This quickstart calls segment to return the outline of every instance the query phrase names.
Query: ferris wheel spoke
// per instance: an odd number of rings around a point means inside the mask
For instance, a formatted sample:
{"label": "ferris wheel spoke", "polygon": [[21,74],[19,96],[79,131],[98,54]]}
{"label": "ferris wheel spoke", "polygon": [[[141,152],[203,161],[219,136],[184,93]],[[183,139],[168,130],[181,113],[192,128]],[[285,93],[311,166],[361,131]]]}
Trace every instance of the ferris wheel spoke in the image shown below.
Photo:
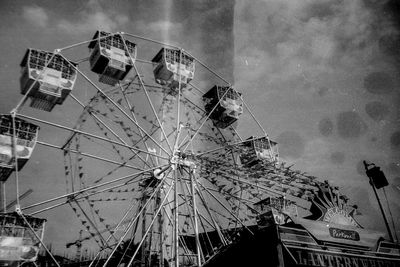
{"label": "ferris wheel spoke", "polygon": [[196,155],[199,157],[200,157],[206,154],[210,154],[211,153],[216,152],[223,149],[231,149],[231,150],[239,145],[241,145],[245,143],[246,142],[256,140],[259,138],[251,138],[251,139],[244,140],[246,141],[241,140],[237,142],[231,143],[229,143],[223,146],[208,150],[208,151],[201,152]]}
{"label": "ferris wheel spoke", "polygon": [[178,86],[177,97],[176,106],[177,104],[176,113],[176,128],[177,130],[174,145],[173,149],[174,153],[178,150],[178,144],[180,136],[180,131],[182,127],[181,128],[182,125],[180,119],[181,99],[181,84],[182,86],[181,79],[181,68],[182,54],[183,52],[181,48],[179,51],[178,76]]}
{"label": "ferris wheel spoke", "polygon": [[[249,200],[249,199],[237,196],[234,194],[228,192],[224,190],[222,194],[227,196],[231,198],[234,198],[241,201],[246,202],[247,202],[252,205],[256,203],[256,201]],[[211,191],[214,191],[216,193],[222,193],[219,190],[205,186],[203,187],[206,188]],[[242,204],[246,205],[249,209],[253,209],[252,206],[242,203]]]}
{"label": "ferris wheel spoke", "polygon": [[[191,137],[189,142],[184,148],[182,151],[184,152],[187,148],[189,143],[191,143],[193,140],[197,135],[200,131],[204,125],[218,106],[222,100],[229,91],[230,90],[225,90],[225,91],[221,97],[218,101],[213,107],[207,116],[203,118],[201,123],[200,125],[195,132],[192,137]],[[181,150],[181,147],[179,147],[179,150]]]}
{"label": "ferris wheel spoke", "polygon": [[[127,118],[139,128],[145,134],[158,146],[167,154],[169,154],[154,138],[150,135],[138,124],[119,106],[116,102],[112,99],[102,90],[86,76],[83,72],[78,69],[77,67],[73,66],[74,69],[92,85],[98,91],[110,102]],[[61,54],[62,57],[73,65],[71,62],[62,55]],[[133,66],[135,66],[134,63]]]}
{"label": "ferris wheel spoke", "polygon": [[[151,100],[147,89],[139,73],[135,64],[133,64],[133,67],[135,71],[139,81],[144,93],[145,93],[147,99],[153,113],[159,125],[165,140],[168,147],[171,153],[173,152],[173,150],[170,143],[169,144],[169,140],[166,134],[162,124],[158,116],[153,104]],[[170,154],[165,151],[165,149],[163,149],[169,156]],[[155,142],[153,139],[152,140]],[[162,147],[161,145],[160,148]]]}
{"label": "ferris wheel spoke", "polygon": [[[213,191],[220,195],[222,195],[226,201],[227,201],[229,205],[231,205],[232,210],[234,210],[236,206],[238,208],[235,204],[236,203],[232,203],[231,198],[234,198],[234,196],[226,191],[221,189],[222,188],[218,187],[215,185],[213,185],[219,189],[214,189],[207,187],[203,185],[202,187],[211,191]],[[231,219],[227,217],[219,212],[218,212],[213,209],[210,209],[217,213],[222,217],[229,220],[229,225],[231,221]],[[238,215],[235,216],[239,217]],[[236,220],[235,220],[236,222],[238,221]]]}
{"label": "ferris wheel spoke", "polygon": [[131,179],[135,177],[139,177],[141,174],[148,173],[162,167],[170,166],[167,164],[166,165],[162,165],[155,167],[142,171],[132,174],[117,178],[98,184],[90,186],[87,187],[79,190],[56,197],[36,203],[25,207],[21,208],[21,210],[24,210],[32,208],[39,206],[65,198],[72,197],[74,196],[85,192],[91,190],[104,186],[124,180]]}
{"label": "ferris wheel spoke", "polygon": [[203,184],[199,182],[198,184],[218,202],[221,206],[222,207],[229,213],[237,220],[241,223],[244,228],[250,232],[248,233],[254,234],[243,222],[241,219],[239,219],[236,215],[232,213],[231,209],[230,209],[224,204],[220,201],[220,199],[215,196],[212,192],[202,185]]}
{"label": "ferris wheel spoke", "polygon": [[[157,186],[145,203],[139,210],[129,223],[125,232],[118,242],[114,247],[112,251],[103,265],[105,267],[115,252],[120,246],[126,236],[129,232],[132,227],[142,214],[146,212],[147,207],[158,192],[160,192],[165,181],[167,177],[166,175]],[[165,200],[168,196],[172,188],[172,186],[170,186],[169,190],[165,197],[163,201],[163,205],[165,201]],[[137,251],[136,251],[134,256],[132,256],[133,259],[136,255]],[[141,244],[138,247],[139,250]],[[161,204],[160,209],[162,206]]]}
{"label": "ferris wheel spoke", "polygon": [[[137,182],[139,182],[140,181],[129,182],[130,181],[106,188],[88,193],[84,196],[78,196],[80,197],[73,196],[75,200],[80,200],[86,197],[95,195],[99,194],[118,188]],[[67,204],[71,201],[70,200],[68,196],[67,196],[65,201],[60,203],[55,204],[49,207],[44,208],[40,210],[38,210],[34,212],[29,213],[28,215],[31,216],[50,210]],[[25,207],[21,209],[24,210],[31,208],[29,205],[28,207]],[[43,204],[48,204],[46,203],[45,203]]]}
{"label": "ferris wheel spoke", "polygon": [[[86,219],[95,231],[97,236],[99,236],[100,240],[102,244],[102,246],[108,246],[108,243],[101,234],[98,229],[98,228],[89,215],[87,214],[78,201],[70,201],[69,203],[74,211],[74,209],[71,203],[75,203],[75,204],[79,209],[83,215],[84,215]],[[88,230],[90,229],[88,228],[87,228]]]}
{"label": "ferris wheel spoke", "polygon": [[228,244],[226,239],[215,219],[214,216],[211,211],[208,204],[207,203],[200,189],[199,188],[195,188],[201,202],[202,202],[203,206],[206,210],[208,215],[210,218],[212,222],[212,224],[217,233],[219,238],[220,238],[221,242],[223,245],[227,245]]}
{"label": "ferris wheel spoke", "polygon": [[[115,144],[124,147],[144,153],[144,154],[153,155],[155,155],[147,151],[131,146],[109,139],[96,135],[86,132],[72,128],[58,124],[33,117],[18,113],[17,116],[23,118],[43,123],[52,126],[62,129],[67,130],[71,132],[88,136],[107,142]],[[157,155],[157,157],[168,160],[168,158],[160,155]]]}
{"label": "ferris wheel spoke", "polygon": [[[172,154],[173,152],[173,151],[168,139],[163,128],[162,124],[159,119],[157,113],[151,100],[149,96],[148,92],[142,79],[138,71],[133,59],[131,55],[129,54],[130,59],[133,63],[133,67],[136,73],[136,77],[137,77],[143,90],[150,105],[154,115],[157,121],[164,136],[166,142],[171,152]],[[128,49],[128,47],[125,40],[123,36],[122,35],[122,39],[125,49]]]}
{"label": "ferris wheel spoke", "polygon": [[198,266],[201,266],[201,258],[200,258],[203,253],[201,253],[201,247],[199,238],[198,219],[197,207],[196,202],[195,186],[195,181],[193,177],[193,171],[191,170],[189,174],[191,188],[190,192],[187,183],[185,183],[187,190],[189,194],[192,198],[190,203],[189,204],[192,208],[192,212],[193,216],[192,221],[192,225],[194,229],[195,237],[196,248],[197,258],[197,262]]}
{"label": "ferris wheel spoke", "polygon": [[65,151],[66,152],[77,154],[87,157],[91,158],[110,163],[117,165],[121,167],[125,167],[137,170],[143,170],[143,168],[139,168],[135,166],[127,164],[127,160],[126,162],[119,162],[109,159],[104,158],[91,154],[79,151],[72,149],[64,148],[61,146],[59,146],[40,141],[36,141],[38,142],[36,143],[44,146],[53,148]]}
{"label": "ferris wheel spoke", "polygon": [[[57,267],[61,267],[60,266],[58,262],[55,258],[51,252],[47,247],[45,243],[43,241],[43,236],[42,237],[39,237],[36,231],[32,227],[26,218],[23,214],[22,212],[18,212],[18,214],[23,220],[25,224],[25,226],[26,224],[35,237],[37,241],[38,240],[45,250],[46,252],[50,257],[56,265]],[[43,234],[43,232],[42,231],[42,236]]]}
{"label": "ferris wheel spoke", "polygon": [[291,195],[289,195],[275,189],[264,186],[250,181],[239,178],[230,177],[226,175],[222,175],[219,177],[222,177],[229,181],[230,180],[249,185],[253,188],[255,188],[275,197],[280,197],[284,194],[285,198],[289,200],[297,203],[297,205],[307,210],[308,210],[311,204],[309,200],[308,200]]}
{"label": "ferris wheel spoke", "polygon": [[[149,226],[146,230],[133,255],[127,266],[128,267],[132,265],[132,263],[136,256],[138,252],[138,251],[145,240],[147,235],[149,232],[156,219],[169,195],[174,185],[171,185],[168,190],[165,196],[155,214]],[[104,267],[106,266],[106,262],[104,265]]]}
{"label": "ferris wheel spoke", "polygon": [[[119,86],[120,89],[125,101],[127,104],[131,114],[133,120],[137,122],[137,119],[133,111],[133,107],[131,103],[127,97],[126,95],[125,88],[124,90],[122,86]],[[141,130],[139,128],[139,131],[141,138],[143,141],[145,147],[148,152],[149,150],[149,148],[146,141],[144,140],[144,136],[145,136]],[[153,164],[154,164],[153,159],[154,158],[150,157]],[[134,144],[135,146],[139,141]]]}
{"label": "ferris wheel spoke", "polygon": [[[88,113],[90,115],[98,122],[110,132],[121,142],[126,145],[128,145],[120,136],[96,115],[92,112],[91,112],[89,108]],[[151,166],[139,155],[138,156],[139,151],[135,151],[134,154],[136,156],[149,167]],[[80,105],[84,108],[86,108],[85,107],[79,99],[78,99],[72,94],[69,95]],[[135,146],[134,144],[133,146]],[[143,135],[142,136],[143,138]]]}

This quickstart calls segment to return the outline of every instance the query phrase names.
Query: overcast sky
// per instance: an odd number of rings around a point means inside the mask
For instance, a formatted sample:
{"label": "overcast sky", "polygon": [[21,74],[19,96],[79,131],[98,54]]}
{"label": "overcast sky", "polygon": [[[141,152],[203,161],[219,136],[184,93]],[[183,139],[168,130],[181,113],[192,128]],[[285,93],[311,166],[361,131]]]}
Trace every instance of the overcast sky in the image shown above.
{"label": "overcast sky", "polygon": [[[0,78],[2,82],[0,102],[0,113],[8,113],[21,97],[19,93],[19,64],[27,47],[49,50],[90,39],[96,30],[123,31],[177,44],[198,57],[235,85],[273,140],[278,141],[282,158],[300,169],[338,186],[357,205],[362,214],[356,217],[364,227],[385,231],[372,190],[368,183],[361,162],[366,159],[382,167],[390,184],[386,190],[397,231],[400,237],[400,103],[399,76],[400,58],[399,5],[397,1],[369,0],[310,0],[194,1],[85,1],[81,0],[59,1],[13,1],[1,0],[0,5],[0,43],[2,56],[0,62]],[[39,147],[34,153],[40,153],[24,169],[21,179],[23,189],[32,188],[35,192],[24,201],[24,205],[65,192],[64,177],[53,177],[57,174],[63,175],[63,166],[52,164],[52,157]],[[56,228],[67,220],[55,211],[43,215],[49,217],[48,242],[58,239],[64,240],[73,227]],[[245,113],[238,126],[248,136],[252,135],[245,122],[249,115]],[[65,116],[56,111],[50,116]],[[382,189],[380,195],[384,201]]]}

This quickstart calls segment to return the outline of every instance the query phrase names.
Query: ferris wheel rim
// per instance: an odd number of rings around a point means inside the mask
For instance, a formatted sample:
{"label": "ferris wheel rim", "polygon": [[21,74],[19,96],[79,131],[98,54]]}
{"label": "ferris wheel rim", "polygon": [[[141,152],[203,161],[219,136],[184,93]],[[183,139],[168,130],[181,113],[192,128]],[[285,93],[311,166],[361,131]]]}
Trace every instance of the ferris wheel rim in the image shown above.
{"label": "ferris wheel rim", "polygon": [[[210,121],[210,117],[228,91],[227,89],[219,100],[214,106],[208,114],[203,109],[204,114],[197,123],[192,135],[187,134],[183,140],[180,139],[180,134],[181,126],[186,122],[181,113],[181,107],[188,105],[183,101],[191,101],[183,93],[181,81],[181,72],[179,67],[179,72],[176,107],[176,127],[167,134],[164,128],[164,124],[160,119],[146,88],[148,86],[143,81],[135,62],[141,62],[137,59],[133,59],[131,53],[127,53],[133,63],[132,64],[139,87],[145,94],[159,128],[163,136],[163,141],[158,141],[153,137],[158,130],[154,132],[147,132],[140,124],[136,118],[124,91],[129,87],[124,88],[121,82],[115,87],[121,91],[129,109],[132,113],[131,115],[125,110],[121,108],[121,104],[117,103],[113,98],[108,95],[110,92],[102,89],[87,76],[83,71],[78,68],[78,65],[86,60],[80,61],[76,66],[61,52],[89,43],[91,41],[84,41],[59,49],[55,49],[52,57],[59,55],[69,63],[75,70],[79,76],[84,78],[96,91],[100,96],[110,103],[124,115],[127,120],[138,128],[142,139],[150,140],[154,144],[167,156],[161,154],[155,154],[149,151],[146,141],[143,141],[145,149],[140,149],[134,145],[128,145],[122,138],[118,141],[111,139],[103,138],[92,133],[83,131],[78,127],[68,127],[64,125],[22,114],[19,111],[25,101],[28,94],[32,87],[28,91],[17,105],[12,111],[12,115],[46,124],[50,127],[60,128],[69,131],[71,135],[71,140],[77,135],[96,139],[126,148],[132,152],[136,153],[135,156],[140,154],[150,158],[151,162],[147,163],[147,159],[140,158],[146,166],[140,167],[131,166],[123,162],[119,162],[104,158],[77,150],[75,151],[68,147],[70,140],[61,146],[58,146],[38,140],[38,144],[47,147],[51,147],[62,151],[65,153],[75,153],[79,156],[83,156],[103,161],[109,163],[134,169],[139,172],[134,173],[129,176],[116,178],[112,180],[80,189],[60,196],[33,204],[22,208],[22,210],[26,210],[65,198],[65,202],[60,205],[70,204],[74,202],[79,203],[77,200],[84,200],[88,194],[102,193],[108,190],[117,188],[118,184],[110,187],[103,188],[102,187],[106,186],[128,179],[131,181],[131,176],[140,179],[141,175],[152,172],[154,174],[156,170],[163,169],[166,171],[172,169],[175,174],[172,178],[176,180],[170,182],[169,191],[175,185],[175,204],[176,216],[175,220],[179,220],[179,214],[178,210],[179,202],[177,194],[178,188],[179,165],[185,165],[180,153],[185,153],[188,149],[189,145],[193,145],[194,140],[202,142],[198,136],[203,127],[209,127],[205,124]],[[234,152],[230,147],[241,144],[245,142],[239,134],[233,127],[229,126],[233,136],[241,140],[229,143],[220,129],[217,126],[214,135],[220,135],[220,141],[215,136],[215,144],[217,148],[204,151],[195,155],[200,157],[208,154],[212,154],[219,150],[224,150],[233,157],[229,160],[236,170],[238,165],[235,159]],[[206,203],[203,193],[206,192],[217,200],[212,192],[208,190],[206,186],[199,181],[190,173],[188,173],[191,183],[192,189],[186,188],[182,185],[180,185],[182,192],[192,192],[192,202],[184,200],[183,204],[188,206],[192,205],[194,217],[203,217],[196,207],[196,195],[200,202]],[[169,46],[180,50],[180,58],[183,51],[191,57],[213,75],[221,80],[231,88],[231,84],[202,62],[181,48],[174,46]],[[239,223],[251,233],[252,232],[239,217],[241,199],[238,198],[239,207],[235,213],[229,212],[229,208],[226,208],[226,204],[219,203],[236,219],[236,227]],[[179,245],[181,232],[179,232],[179,227],[175,228],[175,242],[176,246],[175,257],[175,261],[179,261],[179,253],[178,249]],[[107,122],[102,122],[97,116],[95,112],[89,112],[89,115],[99,122],[111,132],[113,126],[107,126]],[[81,106],[83,110],[81,116],[89,104],[90,101],[86,104],[80,101],[78,97],[71,93],[71,98]],[[266,136],[265,131],[257,120],[240,95],[240,97],[248,111]],[[59,207],[60,203],[35,212],[30,214],[35,214]],[[135,36],[122,32],[111,33],[111,36],[120,34],[126,48],[124,36]],[[167,164],[155,164],[153,160],[153,156],[158,160],[166,160]],[[198,240],[199,231],[197,223],[193,223],[192,227],[196,228],[195,233]],[[212,222],[210,225],[215,227],[215,231],[219,232],[219,223]],[[193,83],[189,81],[189,85],[203,94],[203,92]],[[198,266],[204,258],[200,259],[201,252],[197,251]],[[220,242],[227,244],[227,237],[222,237]],[[169,173],[159,180],[163,181],[167,180]],[[149,39],[149,41],[164,45],[166,44]],[[102,188],[98,191],[88,192],[97,188]],[[217,185],[210,183],[210,186],[214,186],[217,191]],[[209,215],[216,212],[208,210]],[[119,138],[117,133],[113,133],[118,140]],[[198,249],[200,241],[196,240]],[[118,242],[115,249],[122,244]],[[204,218],[201,223],[208,222]],[[171,145],[169,142],[171,135],[172,136]],[[162,142],[167,144],[165,149]],[[127,185],[122,182],[121,186]],[[187,172],[187,168],[182,170]],[[229,201],[227,205],[232,205]],[[147,233],[142,239],[147,237]],[[169,194],[170,193],[166,193],[166,198]],[[181,60],[179,60],[179,65],[181,64]],[[18,169],[15,174],[18,175]],[[220,191],[219,194],[225,194]],[[225,236],[221,233],[217,233],[223,236]],[[203,226],[204,231],[207,229]],[[99,39],[107,37],[99,37]],[[157,185],[161,186],[161,182]],[[122,222],[122,218],[118,224]],[[188,186],[185,181],[185,186]],[[79,120],[76,124],[78,126]]]}

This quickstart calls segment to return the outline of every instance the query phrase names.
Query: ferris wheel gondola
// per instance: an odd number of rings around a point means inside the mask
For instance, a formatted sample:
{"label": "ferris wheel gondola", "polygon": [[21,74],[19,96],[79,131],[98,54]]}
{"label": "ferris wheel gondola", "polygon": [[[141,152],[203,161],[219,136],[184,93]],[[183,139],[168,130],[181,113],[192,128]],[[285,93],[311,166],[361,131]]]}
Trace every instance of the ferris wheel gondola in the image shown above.
{"label": "ferris wheel gondola", "polygon": [[29,216],[22,216],[15,212],[10,213],[0,213],[0,264],[7,264],[7,262],[32,262],[36,261],[40,248],[44,233],[45,219],[37,218]]}
{"label": "ferris wheel gondola", "polygon": [[[6,181],[18,165],[18,172],[23,168],[31,156],[36,143],[39,129],[39,126],[19,118],[15,118],[15,129],[13,126],[13,119],[11,115],[0,115],[0,181]],[[15,143],[15,152],[17,155],[17,163],[16,165],[14,154],[14,141]],[[15,132],[15,141],[13,137]]]}
{"label": "ferris wheel gondola", "polygon": [[77,77],[75,68],[76,64],[68,61],[59,54],[33,49],[28,49],[26,52],[20,65],[22,74],[20,78],[21,94],[26,95],[32,100],[30,106],[39,109],[47,111],[51,111],[55,105],[59,105],[63,103],[73,88]]}

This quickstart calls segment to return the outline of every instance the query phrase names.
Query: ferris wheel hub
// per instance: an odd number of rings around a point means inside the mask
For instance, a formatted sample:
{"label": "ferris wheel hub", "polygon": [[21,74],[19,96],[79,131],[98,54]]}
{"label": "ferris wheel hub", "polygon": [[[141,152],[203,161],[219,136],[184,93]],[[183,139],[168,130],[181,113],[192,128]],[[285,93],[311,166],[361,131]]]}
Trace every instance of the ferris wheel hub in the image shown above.
{"label": "ferris wheel hub", "polygon": [[178,149],[171,158],[170,160],[170,164],[173,166],[187,167],[188,168],[191,170],[193,170],[197,168],[195,161],[194,162],[195,157],[192,153],[188,152],[190,153],[180,152]]}
{"label": "ferris wheel hub", "polygon": [[164,176],[164,171],[163,173],[162,169],[158,168],[154,170],[153,173],[153,177],[157,179],[157,180],[161,180]]}

